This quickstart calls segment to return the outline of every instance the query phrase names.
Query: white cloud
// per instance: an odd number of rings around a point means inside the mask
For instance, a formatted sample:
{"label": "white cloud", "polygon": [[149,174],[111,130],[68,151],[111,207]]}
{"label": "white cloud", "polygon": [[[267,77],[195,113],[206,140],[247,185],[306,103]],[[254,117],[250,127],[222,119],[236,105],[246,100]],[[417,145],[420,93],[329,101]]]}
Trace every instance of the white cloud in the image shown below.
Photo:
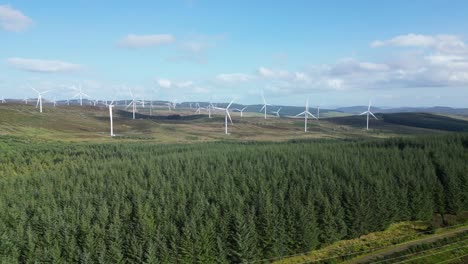
{"label": "white cloud", "polygon": [[54,60],[29,59],[21,58],[9,58],[7,60],[8,64],[12,66],[21,70],[33,72],[50,73],[67,72],[71,72],[80,70],[84,67],[82,65],[66,62]]}
{"label": "white cloud", "polygon": [[226,82],[244,82],[248,81],[252,79],[252,76],[248,75],[249,74],[237,73],[232,73],[228,74],[224,73],[216,76],[216,79]]}
{"label": "white cloud", "polygon": [[343,80],[339,79],[330,79],[326,81],[327,85],[333,89],[340,90],[343,88]]}
{"label": "white cloud", "polygon": [[25,15],[20,11],[13,8],[7,5],[0,5],[0,25],[4,30],[9,31],[17,32],[22,31],[26,29],[33,24],[33,23],[32,19],[31,19]]}
{"label": "white cloud", "polygon": [[427,61],[431,64],[437,66],[451,68],[455,69],[455,68],[463,70],[468,70],[468,58],[463,56],[457,55],[450,55],[436,54],[434,55],[430,55],[426,57]]}
{"label": "white cloud", "polygon": [[269,69],[264,67],[260,67],[258,70],[258,72],[261,76],[266,77],[274,77],[275,75],[274,71],[273,71]]}
{"label": "white cloud", "polygon": [[172,86],[172,82],[170,80],[166,79],[158,79],[157,82],[158,85],[163,88],[167,88],[166,89],[171,87]]}
{"label": "white cloud", "polygon": [[371,43],[372,48],[373,47],[390,46],[409,46],[418,47],[431,46],[435,44],[436,43],[436,39],[434,37],[425,35],[413,34],[406,34],[408,35],[403,35],[397,36],[391,39],[383,41],[378,40]]}
{"label": "white cloud", "polygon": [[190,34],[178,42],[178,52],[176,55],[170,56],[165,61],[176,62],[192,62],[196,63],[201,64],[207,63],[208,59],[208,51],[211,49],[216,47],[220,41],[225,39],[225,35],[212,35],[194,34]]}
{"label": "white cloud", "polygon": [[468,52],[466,45],[460,37],[455,35],[432,35],[410,34],[405,35],[400,35],[390,39],[382,41],[378,40],[371,43],[371,47],[377,48],[378,47],[388,46],[407,47],[432,48],[438,51],[449,53],[464,53]]}
{"label": "white cloud", "polygon": [[128,35],[118,42],[118,46],[120,47],[131,48],[142,48],[156,46],[171,44],[171,43],[175,42],[175,37],[169,34],[164,34],[144,35],[140,35],[130,34]]}
{"label": "white cloud", "polygon": [[352,58],[344,59],[333,65],[330,65],[329,70],[332,75],[350,75],[361,74],[371,72],[382,72],[387,71],[391,68],[387,65],[382,63],[362,62]]}
{"label": "white cloud", "polygon": [[162,88],[168,89],[171,88],[188,88],[194,86],[194,82],[192,81],[175,81],[167,79],[162,78],[157,80],[156,79],[157,84]]}
{"label": "white cloud", "polygon": [[264,67],[260,67],[258,70],[259,75],[263,77],[285,79],[293,77],[293,74],[286,70],[277,70],[271,69]]}

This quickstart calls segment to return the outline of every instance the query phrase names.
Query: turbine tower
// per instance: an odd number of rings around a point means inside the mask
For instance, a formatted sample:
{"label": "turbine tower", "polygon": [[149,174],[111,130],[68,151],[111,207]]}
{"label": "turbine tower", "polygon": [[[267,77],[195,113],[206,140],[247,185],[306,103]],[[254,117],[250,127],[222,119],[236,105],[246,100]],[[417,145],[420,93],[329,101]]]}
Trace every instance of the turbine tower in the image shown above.
{"label": "turbine tower", "polygon": [[228,135],[228,117],[230,121],[232,125],[233,124],[232,119],[230,115],[229,110],[230,107],[233,103],[235,99],[235,97],[228,105],[226,108],[214,107],[216,109],[220,110],[225,111],[225,134]]}
{"label": "turbine tower", "polygon": [[114,104],[113,106],[114,100],[112,100],[112,102],[108,105],[109,109],[110,125],[110,136],[113,137],[115,136],[113,132],[113,114],[112,110],[114,106]]}
{"label": "turbine tower", "polygon": [[362,115],[366,114],[367,116],[367,123],[366,130],[369,130],[369,116],[372,115],[377,121],[378,119],[371,111],[371,101],[369,101],[368,110],[360,114],[361,115]]}
{"label": "turbine tower", "polygon": [[40,113],[42,113],[42,95],[51,91],[49,90],[41,92],[40,92],[37,90],[33,88],[31,89],[38,93],[38,98],[36,106],[36,108],[40,107],[39,108]]}
{"label": "turbine tower", "polygon": [[267,106],[271,106],[271,105],[267,103],[265,98],[263,92],[262,93],[263,105],[261,109],[260,108],[260,113],[263,109],[264,111],[264,117],[266,120],[267,116]]}
{"label": "turbine tower", "polygon": [[208,106],[207,105],[207,109],[209,116],[210,120],[212,118],[211,113],[212,111],[214,106],[213,105],[210,99]]}
{"label": "turbine tower", "polygon": [[241,109],[237,109],[239,108],[234,109],[234,111],[240,112],[240,117],[242,118],[243,117],[243,113],[247,108],[248,106],[245,107]]}
{"label": "turbine tower", "polygon": [[2,96],[0,100],[2,104],[5,103],[6,103],[6,101],[3,96]]}
{"label": "turbine tower", "polygon": [[320,107],[318,104],[317,109],[317,120],[320,119]]}
{"label": "turbine tower", "polygon": [[307,123],[308,125],[307,121],[309,116],[314,118],[318,120],[314,115],[309,112],[309,108],[308,99],[306,100],[305,111],[295,116],[297,117],[303,115],[304,115],[304,123],[305,121],[304,128],[304,132],[307,132]]}
{"label": "turbine tower", "polygon": [[276,116],[276,117],[280,118],[280,114],[279,114],[282,108],[280,107],[277,111],[273,111],[270,113],[274,113]]}
{"label": "turbine tower", "polygon": [[80,106],[84,105],[82,103],[83,96],[90,98],[90,96],[82,92],[82,88],[80,83],[79,88],[77,88],[73,87],[74,91],[75,90],[79,92],[73,96],[72,99],[78,97],[80,101]]}

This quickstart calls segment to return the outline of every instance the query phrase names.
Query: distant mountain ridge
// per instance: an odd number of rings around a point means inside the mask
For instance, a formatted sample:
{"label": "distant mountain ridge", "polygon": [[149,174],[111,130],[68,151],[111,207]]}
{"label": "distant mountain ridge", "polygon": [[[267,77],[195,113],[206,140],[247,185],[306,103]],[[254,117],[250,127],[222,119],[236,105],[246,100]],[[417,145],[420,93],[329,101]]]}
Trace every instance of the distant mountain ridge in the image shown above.
{"label": "distant mountain ridge", "polygon": [[[433,107],[407,107],[387,108],[371,107],[371,111],[375,113],[397,113],[418,112],[422,113],[445,114],[468,115],[468,108],[456,108],[441,106],[435,106]],[[367,111],[368,106],[353,106],[349,107],[344,107],[336,108],[336,111],[352,114],[358,114]]]}

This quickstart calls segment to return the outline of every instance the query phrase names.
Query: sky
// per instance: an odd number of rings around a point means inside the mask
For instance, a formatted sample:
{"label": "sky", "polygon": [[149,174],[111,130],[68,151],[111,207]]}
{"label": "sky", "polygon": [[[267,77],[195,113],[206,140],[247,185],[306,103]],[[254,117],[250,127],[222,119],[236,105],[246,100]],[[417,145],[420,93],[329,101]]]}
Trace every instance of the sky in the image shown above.
{"label": "sky", "polygon": [[263,92],[268,103],[278,105],[303,105],[307,97],[313,104],[330,107],[366,105],[370,99],[376,106],[437,106],[468,107],[468,5],[468,1],[309,1],[200,1],[196,0],[150,1],[0,1],[0,98],[33,98],[37,96],[31,87],[41,91],[52,90],[44,97],[71,98],[79,87],[93,99],[130,98],[130,90],[140,99],[191,101],[229,101],[235,97],[237,102],[247,104],[261,104]]}

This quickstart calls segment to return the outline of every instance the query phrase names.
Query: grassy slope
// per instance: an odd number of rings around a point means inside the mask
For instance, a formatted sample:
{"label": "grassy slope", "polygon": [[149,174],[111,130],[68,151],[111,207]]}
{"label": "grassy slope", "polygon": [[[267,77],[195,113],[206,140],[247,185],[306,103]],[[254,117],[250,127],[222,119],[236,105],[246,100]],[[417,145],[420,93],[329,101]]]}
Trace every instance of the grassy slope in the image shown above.
{"label": "grassy slope", "polygon": [[107,107],[98,107],[60,106],[56,108],[45,106],[42,114],[38,112],[33,105],[15,104],[0,104],[0,135],[7,135],[22,136],[42,140],[85,141],[108,141],[123,140],[127,141],[144,140],[161,143],[214,141],[219,140],[240,140],[244,141],[257,140],[274,141],[307,138],[377,138],[404,135],[437,133],[441,131],[389,123],[381,120],[372,120],[370,132],[365,131],[365,116],[356,116],[325,118],[319,121],[309,120],[309,133],[305,134],[303,130],[303,119],[290,118],[284,117],[279,119],[271,116],[266,120],[260,114],[247,112],[247,116],[241,119],[238,113],[232,113],[234,124],[229,126],[230,136],[224,136],[224,116],[219,112],[211,119],[204,113],[195,116],[192,111],[180,109],[170,112],[165,108],[154,109],[153,116],[149,118],[149,108],[139,109],[139,114],[137,120],[131,120],[131,113],[125,111],[119,106],[114,112],[114,132],[119,136],[113,139],[108,136],[109,124]]}
{"label": "grassy slope", "polygon": [[454,232],[468,229],[468,212],[462,217],[458,221],[453,217],[450,221],[455,227],[441,228],[434,232],[430,229],[431,225],[436,224],[437,220],[432,223],[419,221],[415,222],[404,222],[393,224],[384,231],[371,233],[355,239],[345,240],[339,241],[332,244],[321,249],[312,251],[301,255],[282,258],[273,261],[276,263],[293,264],[291,263],[322,263],[319,261],[324,261],[327,263],[362,263],[359,261],[377,253],[381,253],[392,249],[399,248],[404,249],[411,243],[420,239],[428,239],[434,237],[441,238]]}

